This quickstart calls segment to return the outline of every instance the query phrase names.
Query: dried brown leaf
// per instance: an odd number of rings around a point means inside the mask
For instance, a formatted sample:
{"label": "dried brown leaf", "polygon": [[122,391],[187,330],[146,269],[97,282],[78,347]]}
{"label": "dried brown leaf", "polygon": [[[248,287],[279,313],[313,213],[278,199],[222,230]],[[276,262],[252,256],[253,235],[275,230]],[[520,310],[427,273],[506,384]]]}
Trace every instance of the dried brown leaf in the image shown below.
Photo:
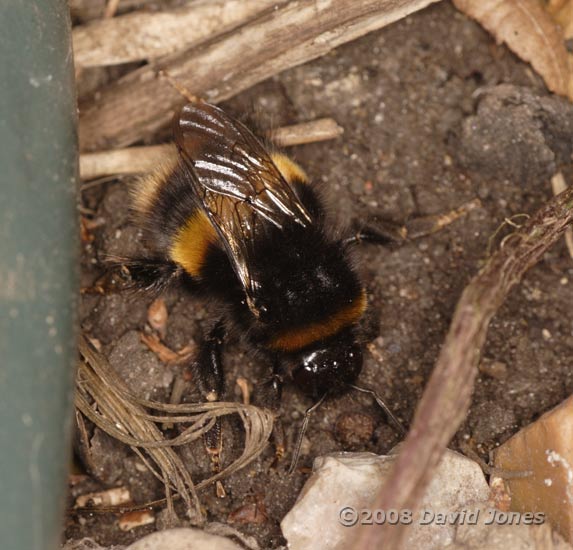
{"label": "dried brown leaf", "polygon": [[569,39],[573,38],[573,0],[549,0],[546,9],[552,18],[561,28],[565,39]]}
{"label": "dried brown leaf", "polygon": [[524,60],[530,63],[541,76],[550,90],[556,93],[573,99],[573,78],[561,28],[555,24],[549,15],[537,0],[453,0],[456,7],[469,16],[475,19],[495,37],[498,43],[506,43],[511,50]]}
{"label": "dried brown leaf", "polygon": [[148,322],[152,329],[158,332],[161,338],[165,338],[167,325],[168,313],[165,302],[162,298],[158,298],[151,303],[148,309],[147,316]]}
{"label": "dried brown leaf", "polygon": [[194,347],[189,345],[183,348],[177,352],[172,350],[162,343],[156,334],[141,333],[140,336],[142,341],[151,351],[155,353],[161,362],[168,364],[178,364],[185,361],[190,358],[194,351]]}
{"label": "dried brown leaf", "polygon": [[252,501],[241,506],[230,513],[228,517],[228,522],[232,524],[264,524],[268,519],[267,510],[261,495],[257,495]]}
{"label": "dried brown leaf", "polygon": [[88,219],[81,215],[80,222],[80,238],[82,243],[89,243],[93,242],[95,237],[90,231],[88,227]]}

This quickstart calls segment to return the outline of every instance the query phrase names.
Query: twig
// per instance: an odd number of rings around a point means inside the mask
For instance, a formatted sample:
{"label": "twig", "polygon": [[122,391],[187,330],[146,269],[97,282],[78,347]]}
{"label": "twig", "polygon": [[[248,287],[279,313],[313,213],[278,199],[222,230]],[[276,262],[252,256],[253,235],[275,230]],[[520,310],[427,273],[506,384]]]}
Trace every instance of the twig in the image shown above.
{"label": "twig", "polygon": [[[553,194],[557,195],[567,189],[567,185],[564,178],[562,172],[559,172],[553,176],[551,180]],[[566,245],[570,256],[573,260],[573,228],[569,227],[565,232],[564,236]]]}
{"label": "twig", "polygon": [[[82,180],[88,180],[114,174],[114,175],[144,173],[152,170],[157,167],[158,163],[167,162],[169,158],[177,154],[175,146],[169,144],[135,147],[90,153],[80,154],[80,175]],[[343,133],[343,129],[330,117],[308,122],[282,127],[268,133],[268,137],[278,145],[284,147],[333,139],[337,137]]]}
{"label": "twig", "polygon": [[324,2],[313,0],[299,0],[289,2],[197,48],[175,54],[137,70],[100,91],[90,102],[81,106],[80,125],[80,143],[83,151],[124,147],[151,136],[169,122],[177,105],[182,102],[180,96],[164,79],[157,78],[158,71],[163,71],[181,82],[193,94],[214,102],[220,102],[284,70],[324,55],[338,46],[391,23],[438,0],[335,0]]}
{"label": "twig", "polygon": [[176,9],[166,9],[159,12],[139,11],[112,18],[111,10],[119,0],[109,0],[104,15],[104,19],[74,28],[72,34],[74,50],[74,60],[76,67],[87,67],[113,65],[149,59],[153,59],[192,47],[221,34],[228,32],[287,0],[211,0],[207,2],[192,2]]}
{"label": "twig", "polygon": [[[449,442],[462,422],[468,410],[481,350],[485,340],[489,323],[512,287],[519,283],[524,273],[542,258],[543,254],[561,237],[573,219],[573,186],[553,199],[539,211],[496,252],[465,289],[456,308],[450,328],[433,372],[419,404],[410,430],[387,482],[378,493],[372,508],[377,509],[416,509]],[[404,534],[404,525],[383,525],[377,528],[362,529],[353,548],[359,550],[374,548],[397,549]]]}
{"label": "twig", "polygon": [[80,155],[80,176],[83,181],[111,175],[119,175],[144,173],[152,171],[161,163],[177,155],[176,147],[170,143],[161,145],[134,147],[99,152]]}
{"label": "twig", "polygon": [[279,147],[286,147],[323,141],[334,139],[344,133],[344,129],[336,123],[335,119],[329,118],[323,118],[312,121],[278,128],[272,131],[268,132],[267,137]]}
{"label": "twig", "polygon": [[117,11],[119,6],[120,0],[108,0],[104,11],[104,18],[109,19],[114,17]]}

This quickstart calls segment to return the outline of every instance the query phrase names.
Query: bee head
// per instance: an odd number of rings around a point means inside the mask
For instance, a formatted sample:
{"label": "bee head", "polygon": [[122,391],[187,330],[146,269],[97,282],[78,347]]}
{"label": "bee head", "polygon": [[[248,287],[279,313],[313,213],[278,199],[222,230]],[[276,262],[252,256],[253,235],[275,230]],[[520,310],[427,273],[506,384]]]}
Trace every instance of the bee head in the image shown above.
{"label": "bee head", "polygon": [[363,356],[361,348],[350,334],[345,337],[331,339],[317,346],[305,350],[295,357],[290,371],[294,383],[306,394],[316,398],[326,394],[335,394],[344,391],[350,384],[354,383],[362,368]]}

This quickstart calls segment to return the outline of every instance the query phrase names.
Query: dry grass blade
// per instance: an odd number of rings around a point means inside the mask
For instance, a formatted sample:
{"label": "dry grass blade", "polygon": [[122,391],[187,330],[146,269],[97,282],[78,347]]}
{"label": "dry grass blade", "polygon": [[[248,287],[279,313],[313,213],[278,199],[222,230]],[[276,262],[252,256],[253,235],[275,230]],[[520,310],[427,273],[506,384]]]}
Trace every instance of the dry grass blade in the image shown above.
{"label": "dry grass blade", "polygon": [[552,21],[550,16],[536,0],[453,0],[457,8],[476,20],[492,34],[499,43],[506,43],[509,48],[525,61],[529,62],[543,78],[548,88],[556,93],[573,99],[572,77],[562,31]]}
{"label": "dry grass blade", "polygon": [[[101,354],[91,347],[82,336],[79,343],[80,352],[83,358],[79,363],[76,388],[76,407],[102,430],[131,447],[158,478],[165,482],[168,506],[172,506],[171,491],[179,495],[184,501],[190,511],[199,517],[200,511],[197,491],[242,468],[258,456],[266,446],[272,430],[273,416],[271,411],[237,403],[163,404],[137,398],[130,393],[124,383]],[[217,417],[238,413],[243,423],[245,434],[244,450],[239,458],[215,476],[195,484],[190,473],[173,448],[197,440],[213,425]],[[156,424],[163,423],[189,423],[188,427],[175,438],[166,439]]]}
{"label": "dry grass blade", "polygon": [[[410,430],[387,482],[378,494],[372,508],[377,509],[408,509],[415,510],[449,442],[467,414],[481,351],[490,321],[511,289],[520,281],[522,277],[564,233],[573,220],[573,188],[569,188],[542,208],[496,252],[465,289],[457,305],[452,322],[435,367],[418,407]],[[354,548],[358,550],[383,547],[387,549],[398,549],[404,532],[404,525],[391,526],[387,524],[374,529],[370,528],[362,530]]]}

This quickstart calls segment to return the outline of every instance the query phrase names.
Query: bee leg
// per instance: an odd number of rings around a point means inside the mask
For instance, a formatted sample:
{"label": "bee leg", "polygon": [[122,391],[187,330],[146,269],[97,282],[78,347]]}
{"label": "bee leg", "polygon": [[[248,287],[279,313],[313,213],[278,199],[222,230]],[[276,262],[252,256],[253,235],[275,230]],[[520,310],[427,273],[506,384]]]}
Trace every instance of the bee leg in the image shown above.
{"label": "bee leg", "polygon": [[219,401],[224,391],[224,376],[221,357],[224,340],[225,332],[224,326],[222,321],[218,321],[210,331],[200,347],[198,356],[196,360],[196,372],[198,385],[204,399],[210,402]]}
{"label": "bee leg", "polygon": [[286,437],[283,423],[279,413],[282,393],[283,379],[279,374],[274,373],[270,385],[271,400],[270,405],[271,409],[276,413],[273,428],[272,435],[275,448],[275,459],[272,466],[276,466],[280,460],[284,457],[286,450]]}
{"label": "bee leg", "polygon": [[271,466],[275,468],[279,461],[284,457],[286,448],[286,438],[283,424],[279,414],[282,393],[283,377],[275,371],[270,379],[264,381],[261,385],[261,389],[257,393],[259,397],[257,404],[268,408],[275,412],[275,417],[273,427],[272,436],[275,448],[275,458]]}
{"label": "bee leg", "polygon": [[[209,402],[219,401],[224,393],[224,376],[222,364],[222,351],[225,332],[223,322],[219,320],[202,343],[195,365],[195,372],[199,388],[204,399]],[[206,449],[211,458],[213,472],[217,474],[220,470],[220,460],[222,449],[222,435],[221,422],[218,417],[213,427],[204,434],[204,441]]]}
{"label": "bee leg", "polygon": [[402,243],[406,240],[407,233],[404,227],[387,220],[380,220],[376,218],[370,222],[357,228],[355,234],[343,240],[343,244],[348,245],[367,243],[386,245]]}
{"label": "bee leg", "polygon": [[385,245],[392,244],[399,244],[431,235],[440,231],[457,220],[463,217],[476,208],[481,206],[479,199],[474,199],[456,208],[444,213],[413,218],[402,225],[375,217],[356,231],[355,235],[343,240],[343,244],[355,244],[363,242],[368,242]]}

